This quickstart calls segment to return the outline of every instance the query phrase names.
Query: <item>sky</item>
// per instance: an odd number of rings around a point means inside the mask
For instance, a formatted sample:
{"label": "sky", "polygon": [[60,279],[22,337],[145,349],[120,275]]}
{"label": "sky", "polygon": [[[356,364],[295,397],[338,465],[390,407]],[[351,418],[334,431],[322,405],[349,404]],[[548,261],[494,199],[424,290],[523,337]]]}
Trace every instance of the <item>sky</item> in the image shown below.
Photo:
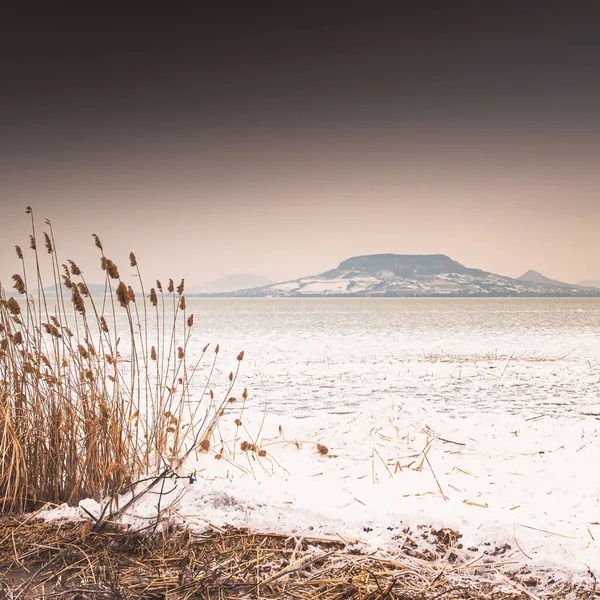
{"label": "sky", "polygon": [[443,253],[466,265],[516,277],[532,268],[550,277],[573,282],[600,276],[600,4],[594,0],[417,1],[392,2],[248,2],[135,4],[49,3],[43,8],[16,3],[4,8],[0,27],[0,279],[5,282],[18,267],[13,245],[28,246],[29,221],[24,208],[32,205],[40,233],[51,219],[61,258],[76,260],[91,282],[102,280],[91,233],[100,235],[107,255],[125,270],[129,252],[134,250],[146,278],[184,277],[192,285],[241,271],[282,280],[323,272],[351,256],[376,253],[422,254]]}

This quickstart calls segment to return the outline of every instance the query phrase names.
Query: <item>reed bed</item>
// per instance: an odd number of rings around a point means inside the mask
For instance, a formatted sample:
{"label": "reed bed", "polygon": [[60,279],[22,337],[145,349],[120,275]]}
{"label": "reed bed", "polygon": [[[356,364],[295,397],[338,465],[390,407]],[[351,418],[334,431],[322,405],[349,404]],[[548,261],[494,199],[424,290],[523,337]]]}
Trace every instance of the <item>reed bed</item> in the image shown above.
{"label": "reed bed", "polygon": [[[177,286],[172,279],[146,287],[134,252],[129,255],[128,271],[136,286],[129,285],[119,266],[106,255],[100,238],[94,234],[104,291],[94,298],[85,275],[73,259],[61,263],[51,223],[46,219],[45,229],[39,237],[32,209],[26,208],[32,224],[28,250],[15,246],[20,268],[12,277],[12,292],[0,282],[0,512],[15,513],[36,509],[45,502],[74,504],[85,498],[114,498],[141,478],[155,476],[167,469],[176,471],[191,452],[209,452],[219,420],[224,414],[244,353],[238,355],[237,369],[229,375],[224,396],[220,401],[212,394],[211,383],[220,347],[204,347],[200,358],[188,359],[188,347],[194,324],[194,315],[187,313],[183,279]],[[204,379],[199,392],[191,393],[192,378],[200,371]],[[47,288],[42,273],[50,273],[50,284]]]}
{"label": "reed bed", "polygon": [[352,599],[369,600],[397,599],[408,600],[516,600],[555,599],[590,600],[599,596],[593,580],[577,585],[523,570],[501,573],[502,555],[466,560],[456,546],[457,533],[449,530],[436,531],[438,540],[433,552],[419,552],[417,540],[418,533],[408,532],[399,537],[396,548],[391,551],[368,555],[349,548],[341,540],[253,533],[236,529],[200,532],[164,523],[154,536],[142,536],[115,524],[101,532],[95,530],[92,522],[46,522],[32,518],[22,520],[11,517],[0,520],[0,572],[0,588],[5,598],[85,600],[92,599],[122,600],[147,599],[151,600],[284,598],[334,600]]}

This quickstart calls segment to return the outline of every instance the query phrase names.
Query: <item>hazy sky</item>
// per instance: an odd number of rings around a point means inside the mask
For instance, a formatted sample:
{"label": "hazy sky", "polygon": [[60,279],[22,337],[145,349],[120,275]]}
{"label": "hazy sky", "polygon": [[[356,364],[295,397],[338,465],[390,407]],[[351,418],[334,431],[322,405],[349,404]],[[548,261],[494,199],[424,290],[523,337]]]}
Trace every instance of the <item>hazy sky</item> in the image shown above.
{"label": "hazy sky", "polygon": [[88,281],[100,281],[91,233],[100,235],[108,255],[125,268],[129,251],[135,251],[147,278],[184,277],[192,284],[239,272],[261,274],[279,280],[321,272],[354,255],[373,253],[444,253],[469,266],[515,276],[531,268],[558,279],[575,281],[600,275],[600,2],[571,0],[429,1],[387,3],[237,2],[178,4],[178,8],[124,7],[51,3],[43,10],[4,8],[0,28],[0,278],[4,281],[17,268],[13,244],[29,245],[25,206],[34,206],[42,230],[44,217],[52,219],[62,257],[75,259],[88,273]]}

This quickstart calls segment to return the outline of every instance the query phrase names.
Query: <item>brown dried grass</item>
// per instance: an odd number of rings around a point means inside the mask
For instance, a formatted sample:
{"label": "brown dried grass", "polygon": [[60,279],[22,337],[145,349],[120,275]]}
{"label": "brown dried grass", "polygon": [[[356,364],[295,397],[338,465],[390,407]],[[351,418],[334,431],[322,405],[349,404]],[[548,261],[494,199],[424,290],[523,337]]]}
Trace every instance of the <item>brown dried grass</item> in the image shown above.
{"label": "brown dried grass", "polygon": [[104,598],[108,600],[159,599],[181,600],[190,598],[223,599],[287,598],[333,600],[353,599],[368,600],[399,599],[406,600],[501,600],[566,598],[591,600],[598,595],[593,580],[579,586],[534,575],[527,571],[501,572],[501,561],[490,560],[487,564],[465,563],[455,551],[456,532],[441,531],[436,553],[424,555],[415,550],[416,544],[408,534],[402,536],[393,552],[366,555],[348,548],[340,540],[305,537],[297,538],[271,534],[257,534],[235,529],[201,532],[163,524],[158,533],[146,538],[117,525],[96,532],[91,522],[42,521],[30,519],[6,518],[0,521],[0,588],[6,597],[82,600]]}
{"label": "brown dried grass", "polygon": [[[168,293],[152,291],[147,299],[137,260],[131,254],[130,261],[141,290],[141,298],[121,278],[117,265],[106,256],[98,235],[92,236],[100,253],[101,276],[105,279],[102,298],[92,298],[83,271],[71,259],[61,265],[51,223],[46,220],[45,255],[52,273],[54,301],[47,298],[43,278],[33,211],[27,208],[31,219],[31,256],[16,248],[21,271],[12,278],[20,300],[8,296],[0,281],[0,512],[21,512],[38,508],[42,503],[76,503],[87,496],[99,500],[116,495],[124,487],[145,476],[156,476],[167,465],[174,466],[200,442],[207,445],[224,411],[205,403],[217,359],[218,346],[212,360],[207,357],[208,345],[196,363],[188,365],[187,350],[193,326],[193,316],[186,313],[182,281],[176,291],[170,280]],[[190,385],[203,360],[207,360],[205,388],[196,398],[191,398]],[[239,373],[239,361],[226,386],[228,398]]]}

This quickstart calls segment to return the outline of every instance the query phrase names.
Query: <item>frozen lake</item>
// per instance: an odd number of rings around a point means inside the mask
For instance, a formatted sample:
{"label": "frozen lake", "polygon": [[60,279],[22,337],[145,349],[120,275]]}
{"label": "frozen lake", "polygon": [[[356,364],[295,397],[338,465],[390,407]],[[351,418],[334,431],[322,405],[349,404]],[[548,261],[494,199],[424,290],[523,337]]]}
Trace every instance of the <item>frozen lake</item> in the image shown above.
{"label": "frozen lake", "polygon": [[504,414],[573,416],[600,413],[600,301],[580,299],[308,299],[208,300],[190,299],[187,308],[196,315],[194,339],[200,345],[210,342],[220,343],[226,365],[243,348],[246,354],[242,377],[257,398],[269,403],[269,410],[297,418],[323,411],[330,413],[352,413],[364,404],[389,399],[419,404],[457,418],[475,411]]}

